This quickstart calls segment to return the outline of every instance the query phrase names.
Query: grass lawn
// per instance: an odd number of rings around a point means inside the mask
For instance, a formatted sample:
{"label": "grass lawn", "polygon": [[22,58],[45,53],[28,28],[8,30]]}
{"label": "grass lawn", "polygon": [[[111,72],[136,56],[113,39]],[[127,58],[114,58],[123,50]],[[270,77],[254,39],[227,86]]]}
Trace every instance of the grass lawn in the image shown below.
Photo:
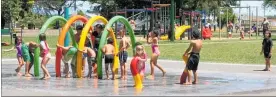
{"label": "grass lawn", "polygon": [[[204,41],[203,46],[201,53],[201,59],[199,59],[203,62],[214,62],[233,63],[254,64],[264,64],[264,60],[263,55],[258,54],[261,50],[261,44],[262,40],[260,38],[258,39],[253,38],[252,40],[245,40],[241,41],[237,39],[238,40],[232,40],[234,39],[228,40],[208,40]],[[187,40],[177,40],[173,43],[169,41],[165,40],[166,41],[160,41],[160,48],[161,54],[160,59],[178,60],[182,60],[181,57],[188,46],[189,44]],[[4,52],[3,50],[8,49],[9,49],[13,46],[2,46],[2,56],[4,58],[15,58],[16,52],[15,50],[8,52]],[[55,48],[55,46],[57,42],[57,36],[50,36],[52,37],[48,37],[47,41],[49,44],[50,48]],[[271,61],[272,61],[272,65],[276,63],[276,50],[276,45],[272,48],[274,49]],[[24,37],[23,41],[36,41],[36,37]],[[145,45],[148,55],[152,54],[151,53],[151,49],[149,45]],[[9,42],[9,37],[2,37],[2,41]],[[54,57],[55,51],[55,49],[52,49],[51,52]],[[133,55],[132,54],[131,49],[129,49],[129,56]],[[275,35],[273,38],[276,39]],[[276,41],[274,40],[275,45]],[[144,43],[146,42],[141,42]]]}

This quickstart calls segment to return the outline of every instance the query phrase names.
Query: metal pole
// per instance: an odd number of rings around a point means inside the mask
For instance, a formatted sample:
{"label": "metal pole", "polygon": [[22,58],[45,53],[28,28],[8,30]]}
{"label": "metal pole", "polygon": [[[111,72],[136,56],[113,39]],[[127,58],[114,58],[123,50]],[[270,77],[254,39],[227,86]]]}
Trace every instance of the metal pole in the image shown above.
{"label": "metal pole", "polygon": [[148,33],[148,19],[149,21],[148,16],[148,10],[146,10],[146,30]]}
{"label": "metal pole", "polygon": [[221,8],[219,8],[219,39],[221,39]]}
{"label": "metal pole", "polygon": [[127,18],[127,8],[125,6],[125,18]]}
{"label": "metal pole", "polygon": [[174,28],[174,17],[175,19],[174,13],[175,15],[174,8],[175,8],[174,5],[175,7],[174,3],[175,5],[174,0],[171,0],[171,8],[170,13],[171,11],[170,15],[170,19],[171,29],[171,35],[170,40],[173,41],[174,41],[174,31],[175,33]]}
{"label": "metal pole", "polygon": [[[115,26],[115,36],[117,39],[117,34],[116,34],[118,27],[117,29],[118,23],[116,21]],[[117,4],[115,4],[115,14],[117,17]]]}
{"label": "metal pole", "polygon": [[134,20],[134,8],[132,8],[132,17],[133,15],[132,19]]}
{"label": "metal pole", "polygon": [[228,36],[228,30],[227,32],[228,28],[228,21],[229,23],[228,16],[228,8],[225,10],[227,11],[226,15],[227,13],[226,23],[227,21],[226,26],[226,30],[227,28],[226,33],[227,38]]}
{"label": "metal pole", "polygon": [[166,17],[167,9],[166,11],[167,7],[165,7],[164,18],[164,32],[166,32],[166,25],[167,17],[166,19],[167,15]]}
{"label": "metal pole", "polygon": [[[145,24],[147,21],[143,24],[143,28],[142,26],[143,33],[145,35],[143,35],[145,39],[146,32],[145,28],[146,29],[145,25],[147,24]],[[145,7],[146,6],[143,6],[144,12],[144,16],[143,14],[144,18],[143,19],[147,18],[146,17],[146,13],[147,11]]]}
{"label": "metal pole", "polygon": [[[239,30],[241,26],[241,0],[239,0],[239,22],[238,20],[239,24]],[[236,28],[236,34],[237,32],[238,28],[237,30]]]}
{"label": "metal pole", "polygon": [[264,17],[265,19],[265,14],[266,8],[264,5]]}
{"label": "metal pole", "polygon": [[[250,32],[252,24],[251,23],[251,18],[252,20],[251,13],[251,7],[249,5],[249,30]],[[251,40],[251,34],[249,31],[249,40],[250,38]]]}
{"label": "metal pole", "polygon": [[256,26],[256,30],[257,28],[256,35],[257,33],[256,38],[257,39],[258,39],[259,31],[259,26],[258,13],[258,7],[256,7],[256,23],[257,21]]}

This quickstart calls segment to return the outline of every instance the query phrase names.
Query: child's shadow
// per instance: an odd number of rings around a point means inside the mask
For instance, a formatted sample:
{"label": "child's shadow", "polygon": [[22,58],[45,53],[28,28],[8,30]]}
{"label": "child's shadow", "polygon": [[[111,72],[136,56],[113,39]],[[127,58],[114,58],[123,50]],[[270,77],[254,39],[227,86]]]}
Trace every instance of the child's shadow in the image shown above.
{"label": "child's shadow", "polygon": [[252,70],[255,71],[268,71],[263,69],[261,70]]}

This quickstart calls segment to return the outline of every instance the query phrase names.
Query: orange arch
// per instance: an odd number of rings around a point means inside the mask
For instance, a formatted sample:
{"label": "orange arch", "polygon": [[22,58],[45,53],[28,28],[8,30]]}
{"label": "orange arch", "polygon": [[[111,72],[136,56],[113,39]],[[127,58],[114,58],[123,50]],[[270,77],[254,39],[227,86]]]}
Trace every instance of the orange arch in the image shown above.
{"label": "orange arch", "polygon": [[[58,44],[62,46],[64,45],[64,40],[67,33],[71,26],[75,21],[79,20],[85,23],[89,20],[85,17],[80,15],[76,15],[76,16],[71,17],[66,23],[63,27],[59,35],[58,40]],[[56,77],[61,77],[60,67],[61,67],[62,50],[61,48],[57,48],[56,53]],[[71,39],[73,43],[73,46],[77,48],[78,46],[74,37],[74,35],[71,35],[74,33],[70,33]],[[91,26],[90,29],[91,30],[92,30]]]}

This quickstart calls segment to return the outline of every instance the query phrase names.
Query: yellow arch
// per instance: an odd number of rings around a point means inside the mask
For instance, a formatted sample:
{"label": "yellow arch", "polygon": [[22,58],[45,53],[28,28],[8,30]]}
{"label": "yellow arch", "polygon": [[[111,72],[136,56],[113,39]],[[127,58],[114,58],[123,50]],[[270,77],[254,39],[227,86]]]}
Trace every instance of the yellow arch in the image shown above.
{"label": "yellow arch", "polygon": [[[85,41],[87,37],[86,37],[88,33],[88,32],[90,29],[91,25],[94,25],[92,24],[98,20],[100,20],[105,24],[109,23],[108,22],[107,19],[101,16],[95,16],[91,18],[90,18],[84,27],[81,34],[80,40],[78,44],[78,46],[79,50],[83,50],[84,48]],[[82,52],[78,51],[77,56],[77,71],[76,69],[77,73],[77,75],[80,79],[82,76]],[[114,39],[113,39],[113,40],[117,41]]]}

